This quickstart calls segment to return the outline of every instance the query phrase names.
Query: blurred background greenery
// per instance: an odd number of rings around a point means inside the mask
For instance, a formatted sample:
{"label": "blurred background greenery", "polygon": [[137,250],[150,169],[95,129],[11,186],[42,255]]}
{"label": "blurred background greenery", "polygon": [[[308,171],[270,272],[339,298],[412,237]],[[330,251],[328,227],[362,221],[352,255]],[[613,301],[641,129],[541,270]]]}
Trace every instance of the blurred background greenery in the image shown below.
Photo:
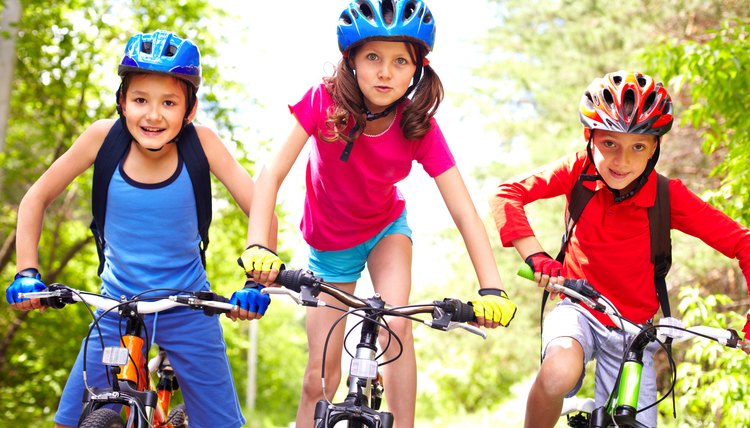
{"label": "blurred background greenery", "polygon": [[[451,126],[482,116],[484,145],[494,159],[463,171],[479,188],[490,189],[501,181],[584,147],[576,110],[581,91],[596,76],[619,69],[640,69],[665,81],[675,101],[678,121],[664,142],[658,170],[678,179],[744,224],[750,224],[750,177],[745,173],[750,150],[749,14],[746,2],[726,0],[637,0],[632,2],[479,0],[490,28],[472,42],[484,59],[471,69],[471,81],[460,92],[446,86],[448,103],[464,114]],[[198,121],[214,126],[239,160],[254,174],[258,152],[267,152],[270,142],[265,138],[246,139],[249,124],[236,120],[237,107],[227,102],[231,96],[263,108],[238,82],[224,77],[220,65],[223,52],[217,49],[235,35],[215,30],[239,24],[231,3],[209,3],[197,0],[166,2],[79,0],[63,2],[3,0],[0,9],[0,271],[8,284],[15,272],[15,223],[18,204],[31,183],[97,118],[116,116],[113,97],[118,81],[113,69],[132,30],[172,29],[194,40],[201,48],[205,66]],[[415,328],[419,373],[418,426],[521,426],[529,383],[538,367],[540,293],[512,274],[520,261],[514,251],[501,248],[491,219],[485,219],[507,289],[520,309],[510,328],[490,331],[487,342],[463,334],[437,334],[425,328]],[[89,320],[84,307],[67,307],[61,311],[22,313],[11,309],[0,302],[0,426],[50,425],[59,397]],[[303,309],[276,302],[250,335],[250,324],[225,322],[225,334],[238,390],[245,403],[249,427],[286,427],[293,420],[306,357]],[[677,419],[672,417],[671,399],[661,403],[662,426],[749,426],[747,360],[741,353],[722,352],[709,343],[697,342],[674,348],[679,370],[676,392]],[[736,264],[694,239],[674,231],[674,265],[667,279],[673,306],[689,321],[741,328],[748,305],[746,282]],[[40,250],[41,269],[47,282],[60,282],[91,291],[98,288],[96,252],[87,226],[90,220],[90,173],[75,181],[48,210]],[[227,296],[242,283],[234,261],[244,242],[246,220],[219,183],[214,183],[215,209],[207,267],[213,287]],[[467,256],[447,257],[452,247],[464,248],[456,229],[448,227],[428,237],[444,274],[424,284],[421,272],[414,272],[413,302],[448,296],[470,298],[475,278]],[[551,254],[560,244],[563,200],[536,202],[526,210],[540,239]],[[280,205],[280,250],[285,261],[294,258],[299,213]],[[657,354],[662,393],[670,387],[665,357]],[[246,381],[253,366],[256,383]],[[450,141],[457,153],[463,142]],[[462,129],[443,129],[447,133],[461,134]]]}

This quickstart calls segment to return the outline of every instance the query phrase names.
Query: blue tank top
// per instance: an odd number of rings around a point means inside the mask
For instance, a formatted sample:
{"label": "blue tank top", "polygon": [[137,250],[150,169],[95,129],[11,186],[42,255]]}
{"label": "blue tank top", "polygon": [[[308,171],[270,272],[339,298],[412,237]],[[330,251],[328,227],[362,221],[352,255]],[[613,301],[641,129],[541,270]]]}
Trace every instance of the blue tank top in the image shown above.
{"label": "blue tank top", "polygon": [[[125,174],[120,163],[110,182],[107,200],[105,230],[106,242],[104,250],[105,263],[102,275],[102,294],[116,297],[133,295],[154,288],[167,288],[191,291],[196,291],[209,288],[199,249],[200,238],[196,210],[195,196],[188,172],[180,157],[175,173],[162,183],[148,184],[136,182]],[[164,291],[156,293],[147,293],[148,297],[164,296],[175,293]]]}

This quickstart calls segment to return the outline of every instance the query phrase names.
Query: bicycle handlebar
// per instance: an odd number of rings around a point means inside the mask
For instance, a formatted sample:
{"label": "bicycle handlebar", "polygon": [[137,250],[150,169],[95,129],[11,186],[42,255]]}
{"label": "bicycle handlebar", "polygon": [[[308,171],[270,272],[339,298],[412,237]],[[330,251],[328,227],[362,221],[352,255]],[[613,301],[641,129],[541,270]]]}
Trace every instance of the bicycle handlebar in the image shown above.
{"label": "bicycle handlebar", "polygon": [[197,310],[209,308],[218,313],[230,312],[238,307],[230,304],[226,298],[213,292],[191,292],[183,294],[178,294],[155,300],[120,300],[94,293],[74,289],[59,283],[49,285],[46,291],[23,293],[19,293],[19,298],[35,298],[44,299],[43,304],[58,309],[63,307],[67,304],[82,302],[95,307],[104,311],[110,311],[129,303],[133,303],[129,308],[139,314],[149,314],[159,312],[180,306],[186,306]]}
{"label": "bicycle handlebar", "polygon": [[[548,287],[571,298],[573,302],[582,303],[594,310],[608,315],[615,325],[630,334],[637,335],[644,331],[644,327],[622,317],[612,303],[605,298],[586,280],[579,280],[565,279],[562,285],[549,283]],[[732,329],[726,329],[704,326],[685,327],[679,319],[672,317],[664,317],[655,325],[660,341],[670,337],[673,343],[681,342],[698,337],[708,338],[715,341],[724,346],[739,349],[743,347],[738,333]],[[530,266],[524,264],[519,267],[517,274],[521,277],[535,281],[534,274]]]}
{"label": "bicycle handlebar", "polygon": [[445,331],[460,328],[480,336],[486,339],[486,333],[479,328],[465,323],[476,321],[472,305],[457,299],[451,299],[447,298],[442,301],[437,301],[427,304],[417,304],[397,307],[384,303],[382,307],[374,306],[369,299],[361,299],[338,288],[313,275],[312,271],[301,269],[295,270],[282,270],[276,278],[276,283],[285,288],[267,287],[263,289],[261,293],[272,294],[283,294],[289,296],[298,304],[305,306],[325,306],[325,302],[318,300],[317,295],[322,292],[333,297],[343,304],[356,309],[365,308],[380,309],[386,315],[409,317],[416,314],[427,313],[432,314],[432,320],[413,319],[433,328]]}

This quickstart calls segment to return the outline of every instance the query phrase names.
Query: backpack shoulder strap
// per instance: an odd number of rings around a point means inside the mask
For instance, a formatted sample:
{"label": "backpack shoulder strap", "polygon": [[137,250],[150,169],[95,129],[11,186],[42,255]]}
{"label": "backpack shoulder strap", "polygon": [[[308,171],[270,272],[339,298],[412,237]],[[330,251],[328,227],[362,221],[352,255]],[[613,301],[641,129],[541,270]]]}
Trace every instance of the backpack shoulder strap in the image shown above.
{"label": "backpack shoulder strap", "polygon": [[665,278],[671,267],[672,260],[671,253],[671,235],[669,181],[667,177],[657,173],[657,193],[654,205],[648,209],[648,214],[650,226],[651,246],[651,260],[654,265],[654,280],[663,316],[667,317],[671,316]]}
{"label": "backpack shoulder strap", "polygon": [[107,195],[111,179],[117,166],[127,150],[132,139],[127,129],[123,128],[122,121],[117,120],[108,133],[98,152],[94,162],[92,189],[92,210],[93,218],[90,226],[96,242],[99,259],[98,275],[102,274],[104,263],[104,238],[103,234],[106,211]]}
{"label": "backpack shoulder strap", "polygon": [[[573,187],[565,215],[565,231],[562,238],[561,247],[555,259],[562,264],[565,257],[565,252],[570,238],[577,222],[586,206],[596,192],[583,185],[584,181],[582,176],[579,176]],[[543,327],[544,310],[550,293],[545,289],[543,292],[540,313],[540,332]],[[542,353],[540,345],[540,358]]]}
{"label": "backpack shoulder strap", "polygon": [[191,180],[195,196],[198,220],[199,232],[201,239],[201,245],[200,252],[203,265],[206,266],[205,252],[209,243],[209,229],[212,218],[212,202],[211,189],[210,166],[196,131],[195,126],[191,123],[186,126],[178,144],[178,149],[184,161]]}

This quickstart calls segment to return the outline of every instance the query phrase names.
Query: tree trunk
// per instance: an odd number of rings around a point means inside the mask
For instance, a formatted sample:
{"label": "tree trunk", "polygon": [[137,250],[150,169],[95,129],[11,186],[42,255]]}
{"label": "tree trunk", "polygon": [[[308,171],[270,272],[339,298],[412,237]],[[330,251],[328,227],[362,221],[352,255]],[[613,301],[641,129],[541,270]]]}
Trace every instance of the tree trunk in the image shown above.
{"label": "tree trunk", "polygon": [[10,107],[10,96],[13,79],[16,60],[16,53],[15,44],[17,32],[17,25],[21,16],[21,5],[20,0],[6,0],[0,18],[0,32],[7,34],[7,37],[0,35],[0,152],[4,152],[6,131]]}

